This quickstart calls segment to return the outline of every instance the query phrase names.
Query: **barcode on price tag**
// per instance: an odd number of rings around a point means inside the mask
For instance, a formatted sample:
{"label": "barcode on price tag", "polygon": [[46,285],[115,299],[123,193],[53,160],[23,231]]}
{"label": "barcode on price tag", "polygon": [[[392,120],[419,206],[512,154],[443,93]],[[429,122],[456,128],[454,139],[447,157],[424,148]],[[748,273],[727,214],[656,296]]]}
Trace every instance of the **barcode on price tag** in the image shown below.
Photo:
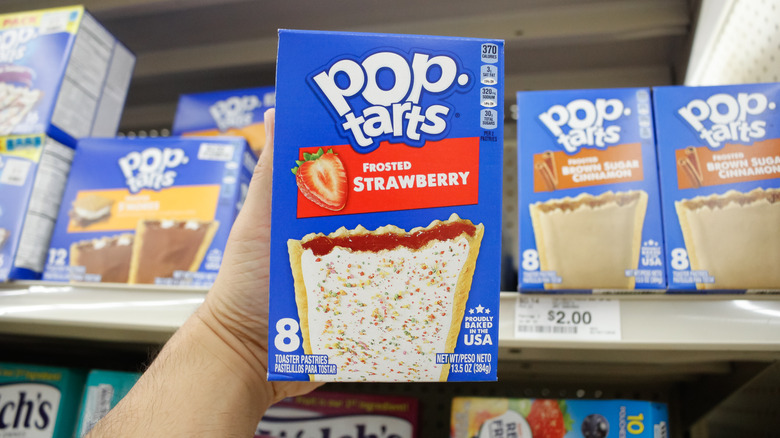
{"label": "barcode on price tag", "polygon": [[518,296],[516,311],[515,338],[519,339],[540,340],[562,340],[613,341],[621,339],[620,303],[616,300],[600,298],[565,298],[534,296]]}

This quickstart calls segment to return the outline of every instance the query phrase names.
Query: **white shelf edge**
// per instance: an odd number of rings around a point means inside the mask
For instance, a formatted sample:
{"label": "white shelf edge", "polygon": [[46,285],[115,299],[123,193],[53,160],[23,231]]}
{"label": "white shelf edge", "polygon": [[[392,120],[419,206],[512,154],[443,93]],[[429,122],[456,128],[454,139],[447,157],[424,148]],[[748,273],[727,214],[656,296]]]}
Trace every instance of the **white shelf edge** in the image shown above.
{"label": "white shelf edge", "polygon": [[[597,297],[620,301],[622,340],[610,342],[587,342],[523,340],[514,338],[515,302],[521,294],[514,292],[502,292],[499,326],[499,347],[503,350],[535,350],[543,355],[576,361],[576,357],[563,352],[578,350],[643,351],[643,355],[673,352],[748,360],[752,358],[780,360],[780,295],[601,295]],[[148,286],[65,284],[37,282],[0,283],[0,332],[5,334],[137,343],[163,343],[205,299],[206,290]],[[561,296],[556,297],[583,298],[589,295]]]}

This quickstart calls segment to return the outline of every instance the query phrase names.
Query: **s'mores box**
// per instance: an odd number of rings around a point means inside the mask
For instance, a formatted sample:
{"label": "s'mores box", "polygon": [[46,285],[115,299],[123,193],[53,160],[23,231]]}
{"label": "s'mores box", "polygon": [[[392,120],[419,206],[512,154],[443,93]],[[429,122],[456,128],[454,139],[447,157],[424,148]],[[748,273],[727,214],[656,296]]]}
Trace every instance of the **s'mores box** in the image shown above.
{"label": "s'mores box", "polygon": [[275,106],[275,98],[274,87],[253,88],[180,95],[172,130],[174,135],[193,136],[218,136],[231,135],[244,137],[258,156],[262,150],[265,142],[264,112]]}
{"label": "s'mores box", "polygon": [[279,34],[271,251],[269,358],[269,380],[362,381],[452,381],[495,380],[498,340],[503,132],[503,41],[494,40],[398,35],[288,31]]}
{"label": "s'mores box", "polygon": [[256,159],[244,140],[236,137],[173,138],[135,139],[88,139],[80,141],[59,213],[43,278],[47,280],[169,285],[207,286],[213,283],[220,265],[229,230],[243,202]]}
{"label": "s'mores box", "polygon": [[85,370],[55,367],[49,367],[9,363],[0,363],[0,437],[31,438],[45,437],[58,438],[73,438],[80,397],[83,391],[86,374]]}
{"label": "s'mores box", "polygon": [[663,201],[670,289],[683,292],[732,291],[780,291],[780,154],[780,83],[712,87],[661,87],[653,89]]}
{"label": "s'mores box", "polygon": [[66,7],[0,15],[0,137],[11,135],[47,134],[61,142],[68,141],[62,137],[76,139],[91,136],[112,136],[116,134],[136,57],[119,42],[81,6]]}
{"label": "s'mores box", "polygon": [[666,286],[663,258],[663,240],[650,94],[647,88],[521,92],[517,93],[518,107],[518,157],[519,289],[523,292],[554,292],[577,291],[587,292],[647,290],[663,292]]}

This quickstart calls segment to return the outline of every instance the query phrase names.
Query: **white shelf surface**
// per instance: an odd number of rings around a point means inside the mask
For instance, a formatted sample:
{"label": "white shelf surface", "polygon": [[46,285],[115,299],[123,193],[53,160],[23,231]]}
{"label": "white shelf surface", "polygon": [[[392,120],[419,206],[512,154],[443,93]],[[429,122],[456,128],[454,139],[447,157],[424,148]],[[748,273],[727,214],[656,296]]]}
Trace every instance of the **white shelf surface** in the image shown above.
{"label": "white shelf surface", "polygon": [[[645,353],[663,352],[674,357],[676,352],[715,354],[720,358],[780,360],[780,295],[612,295],[600,297],[619,300],[622,338],[616,341],[575,341],[520,340],[514,337],[515,309],[519,294],[505,291],[502,295],[499,329],[499,346],[505,350],[551,351],[595,350],[640,350]],[[154,343],[164,342],[203,301],[207,290],[115,285],[77,285],[36,282],[0,283],[0,333],[6,334],[72,338],[99,341]],[[581,295],[569,298],[586,298]]]}
{"label": "white shelf surface", "polygon": [[203,301],[206,293],[206,289],[162,288],[158,287],[113,285],[76,285],[38,282],[0,283],[0,333],[26,335],[75,338],[89,340],[148,343],[164,342]]}

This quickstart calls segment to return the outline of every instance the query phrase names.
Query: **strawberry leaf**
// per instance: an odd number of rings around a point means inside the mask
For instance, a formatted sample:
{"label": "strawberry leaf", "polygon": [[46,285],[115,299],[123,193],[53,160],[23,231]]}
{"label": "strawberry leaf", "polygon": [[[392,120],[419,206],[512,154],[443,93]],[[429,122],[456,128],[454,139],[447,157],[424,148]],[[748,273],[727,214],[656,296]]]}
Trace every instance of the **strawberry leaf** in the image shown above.
{"label": "strawberry leaf", "polygon": [[565,400],[559,400],[558,402],[560,410],[563,416],[564,426],[567,432],[573,429],[574,423],[573,419],[568,411],[567,405]]}

